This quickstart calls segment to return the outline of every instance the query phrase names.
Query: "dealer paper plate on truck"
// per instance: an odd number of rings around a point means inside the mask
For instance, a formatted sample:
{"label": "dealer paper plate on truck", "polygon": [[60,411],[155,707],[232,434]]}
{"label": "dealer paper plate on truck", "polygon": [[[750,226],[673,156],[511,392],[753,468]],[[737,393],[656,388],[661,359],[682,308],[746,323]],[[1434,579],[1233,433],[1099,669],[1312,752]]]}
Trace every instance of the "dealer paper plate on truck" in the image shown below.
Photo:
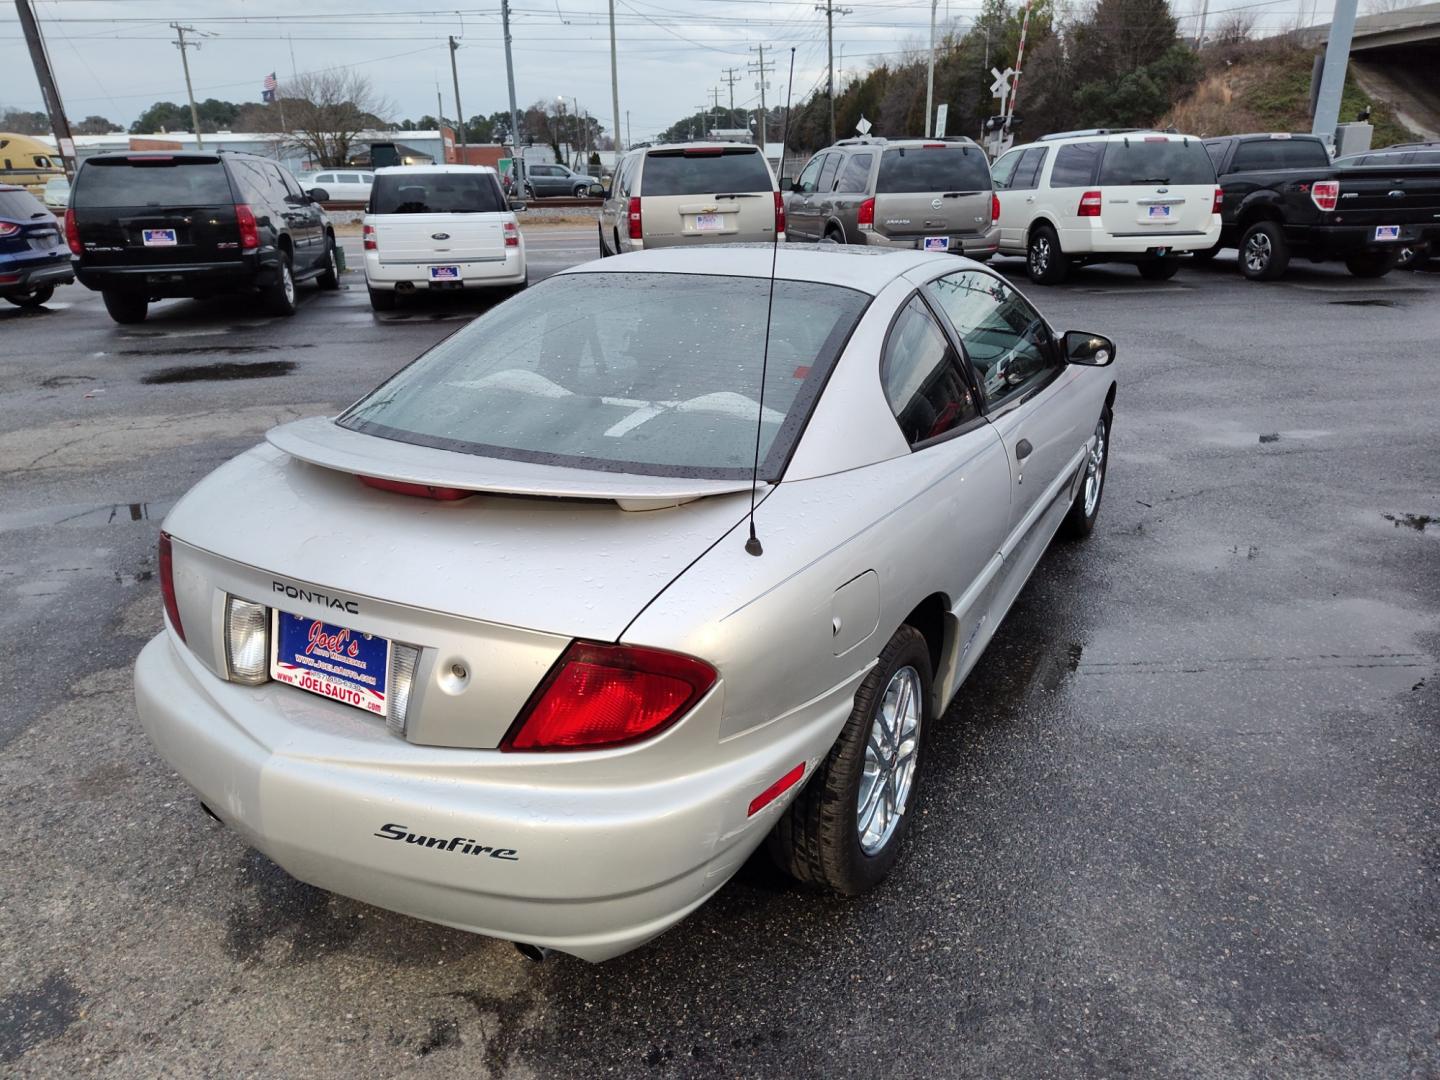
{"label": "dealer paper plate on truck", "polygon": [[275,680],[383,716],[387,712],[386,697],[390,644],[388,640],[307,617],[278,611],[273,614],[271,677]]}

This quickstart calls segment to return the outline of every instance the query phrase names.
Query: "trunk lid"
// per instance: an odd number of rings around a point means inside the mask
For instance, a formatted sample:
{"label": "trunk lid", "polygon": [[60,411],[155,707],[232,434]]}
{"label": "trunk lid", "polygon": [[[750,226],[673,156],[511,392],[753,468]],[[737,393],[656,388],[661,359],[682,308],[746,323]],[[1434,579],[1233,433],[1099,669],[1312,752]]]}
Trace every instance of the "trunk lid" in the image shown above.
{"label": "trunk lid", "polygon": [[755,147],[728,146],[656,151],[646,156],[639,183],[644,241],[647,246],[663,246],[668,243],[728,243],[752,241],[768,242],[775,236],[775,185],[764,158]]}
{"label": "trunk lid", "polygon": [[1400,166],[1381,165],[1352,167],[1336,171],[1335,176],[1341,186],[1336,214],[1329,219],[1336,224],[1383,225],[1410,224],[1430,224],[1440,221],[1440,166],[1412,165]]}
{"label": "trunk lid", "polygon": [[365,223],[374,227],[378,258],[384,264],[440,263],[451,262],[501,261],[505,259],[503,224],[511,218],[508,213],[440,214],[399,214],[366,216]]}
{"label": "trunk lid", "polygon": [[177,155],[156,157],[98,158],[88,161],[77,178],[71,201],[86,265],[163,265],[238,260],[242,257],[235,207],[237,201],[223,163],[211,155]]}
{"label": "trunk lid", "polygon": [[1106,143],[1097,183],[1102,193],[1101,225],[1110,235],[1137,237],[1203,233],[1212,225],[1214,192],[1217,186],[1213,163],[1200,140],[1179,136],[1138,134]]}
{"label": "trunk lid", "polygon": [[915,146],[888,148],[882,152],[876,183],[874,231],[890,240],[902,242],[928,235],[973,235],[986,233],[992,225],[992,183],[982,150],[972,146],[937,142]]}

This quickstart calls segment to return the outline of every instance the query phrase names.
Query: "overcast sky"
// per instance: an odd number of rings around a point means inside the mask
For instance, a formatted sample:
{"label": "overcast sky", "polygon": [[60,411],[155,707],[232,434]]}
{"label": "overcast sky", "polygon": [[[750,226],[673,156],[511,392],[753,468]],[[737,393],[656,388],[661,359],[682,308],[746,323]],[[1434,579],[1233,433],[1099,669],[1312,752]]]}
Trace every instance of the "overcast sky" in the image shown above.
{"label": "overcast sky", "polygon": [[[438,82],[447,116],[455,114],[446,37],[460,36],[461,99],[467,116],[508,108],[498,0],[450,10],[431,6],[432,0],[309,0],[303,5],[272,0],[33,0],[71,121],[96,113],[127,127],[154,100],[185,101],[182,65],[168,23],[177,20],[211,35],[191,58],[196,97],[258,102],[263,78],[273,70],[282,82],[293,72],[350,65],[372,76],[376,88],[393,102],[395,120],[435,113]],[[823,81],[825,73],[825,19],[812,1],[732,0],[615,0],[619,61],[620,105],[636,140],[649,137],[709,101],[716,87],[723,105],[731,99],[725,69],[735,68],[734,100],[737,107],[758,105],[757,75],[745,70],[761,44],[777,69],[769,75],[768,104],[783,103],[790,47],[796,48],[795,95],[797,102]],[[573,98],[611,130],[608,0],[513,0],[512,17],[517,103],[522,108],[538,99]],[[883,61],[928,38],[928,0],[838,0],[852,13],[835,17],[836,66],[841,76]],[[0,107],[39,109],[43,106],[13,4],[0,9]],[[1252,9],[1261,33],[1307,18],[1328,21],[1332,0],[1213,0],[1210,15],[1233,5]],[[978,0],[939,0],[939,18],[964,26],[979,10]],[[1177,0],[1183,31],[1194,32],[1192,0]]]}

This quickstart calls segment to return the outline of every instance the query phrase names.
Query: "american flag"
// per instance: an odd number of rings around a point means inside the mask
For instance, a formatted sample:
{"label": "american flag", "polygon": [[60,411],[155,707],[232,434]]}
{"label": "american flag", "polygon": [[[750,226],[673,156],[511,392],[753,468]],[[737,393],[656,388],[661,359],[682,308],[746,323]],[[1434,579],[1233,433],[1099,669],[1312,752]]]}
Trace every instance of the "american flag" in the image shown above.
{"label": "american flag", "polygon": [[277,88],[276,72],[272,72],[265,77],[262,87],[262,102],[267,103],[271,103],[275,101]]}

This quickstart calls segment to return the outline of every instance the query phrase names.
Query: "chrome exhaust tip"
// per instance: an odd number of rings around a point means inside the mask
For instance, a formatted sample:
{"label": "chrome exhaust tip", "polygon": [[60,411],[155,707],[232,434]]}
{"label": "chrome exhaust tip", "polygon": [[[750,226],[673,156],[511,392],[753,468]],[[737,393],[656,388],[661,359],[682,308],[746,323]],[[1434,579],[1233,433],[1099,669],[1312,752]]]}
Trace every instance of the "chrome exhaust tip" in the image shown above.
{"label": "chrome exhaust tip", "polygon": [[407,281],[401,281],[396,284],[396,291],[400,293],[407,294],[413,293],[416,289],[415,285],[411,282]]}
{"label": "chrome exhaust tip", "polygon": [[535,963],[543,962],[554,951],[550,948],[527,943],[515,942],[515,947],[521,956]]}

